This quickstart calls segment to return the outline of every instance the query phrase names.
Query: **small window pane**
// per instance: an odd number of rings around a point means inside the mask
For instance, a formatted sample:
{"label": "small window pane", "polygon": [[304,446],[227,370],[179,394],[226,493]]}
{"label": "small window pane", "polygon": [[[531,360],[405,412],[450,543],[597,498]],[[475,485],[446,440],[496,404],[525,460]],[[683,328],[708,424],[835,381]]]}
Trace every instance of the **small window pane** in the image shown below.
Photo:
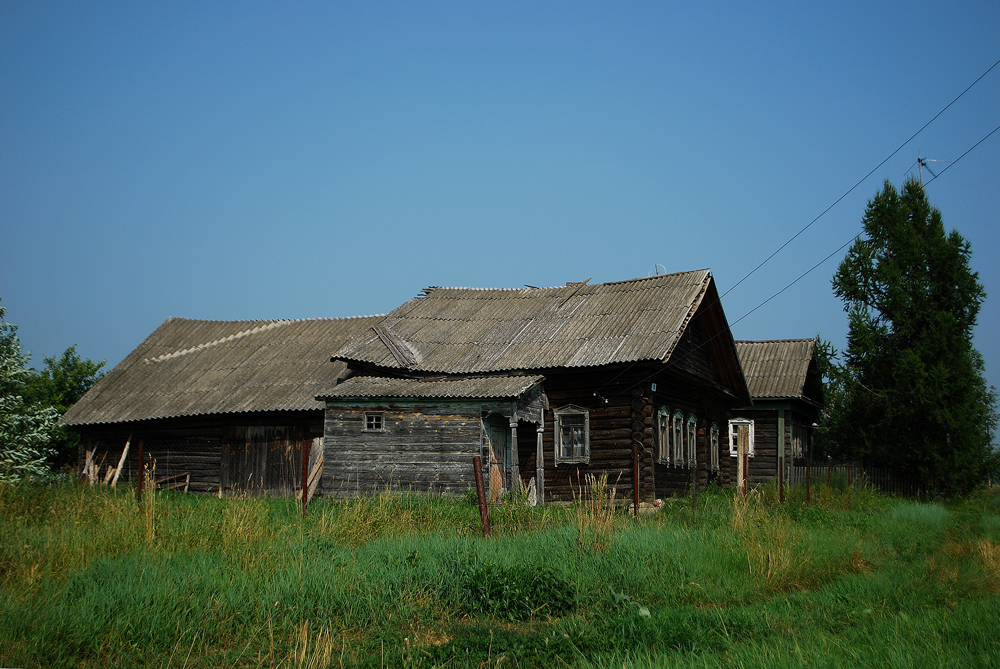
{"label": "small window pane", "polygon": [[369,414],[365,414],[366,422],[366,430],[373,431],[379,431],[383,429],[383,414],[367,413]]}

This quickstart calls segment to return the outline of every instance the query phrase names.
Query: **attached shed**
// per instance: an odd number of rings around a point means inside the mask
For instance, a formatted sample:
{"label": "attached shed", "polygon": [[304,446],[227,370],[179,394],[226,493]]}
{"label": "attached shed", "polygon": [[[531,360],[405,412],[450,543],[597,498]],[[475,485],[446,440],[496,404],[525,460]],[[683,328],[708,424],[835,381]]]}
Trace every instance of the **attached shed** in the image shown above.
{"label": "attached shed", "polygon": [[[491,438],[483,440],[484,472],[494,488],[534,479],[542,500],[570,500],[589,474],[606,474],[624,497],[637,492],[642,501],[689,491],[693,483],[702,486],[719,471],[721,454],[728,451],[726,427],[732,409],[751,403],[719,296],[709,270],[699,270],[603,284],[574,283],[552,288],[482,289],[433,287],[391,312],[334,355],[355,376],[405,380],[415,387],[436,378],[452,383],[508,383],[508,377],[542,379],[522,392],[539,393],[540,422],[509,421],[510,440],[517,442],[497,471],[491,465],[497,450]],[[363,447],[384,466],[393,462],[397,472],[410,452],[418,452],[426,429],[469,429],[464,445],[491,429],[483,414],[482,401],[513,400],[493,392],[473,397],[463,395],[434,397],[436,427],[430,428],[423,406],[405,399],[396,386],[367,386],[363,395],[350,386],[356,379],[347,379],[344,390],[334,389],[321,395],[327,400],[326,460],[350,461],[338,452]],[[368,407],[383,407],[394,427],[392,444],[365,439],[366,424],[358,417]],[[325,488],[370,492],[386,484],[379,477],[364,479],[342,468],[327,471]],[[409,481],[412,488],[431,489],[430,482]]]}
{"label": "attached shed", "polygon": [[[749,484],[767,482],[776,479],[780,468],[802,463],[810,452],[813,425],[817,422],[823,403],[822,383],[815,358],[815,339],[792,339],[786,340],[735,341],[736,347],[753,401],[752,406],[744,406],[734,411],[730,424],[731,436],[743,432],[748,438],[747,480]],[[727,459],[726,478],[738,483],[741,473],[737,463],[738,455],[735,442]]]}
{"label": "attached shed", "polygon": [[155,467],[155,479],[171,484],[184,482],[189,489],[201,492],[290,494],[301,487],[302,449],[308,446],[313,455],[310,470],[321,466],[323,405],[314,397],[346,373],[346,364],[330,364],[330,353],[380,320],[379,316],[362,318],[250,321],[215,321],[169,318],[66,413],[62,422],[82,435],[78,465],[81,473],[88,458],[104,468],[116,467],[128,443],[121,474],[124,480],[138,477],[140,444],[145,468]]}
{"label": "attached shed", "polygon": [[325,436],[328,447],[325,454],[323,491],[339,497],[380,490],[421,490],[457,494],[475,485],[474,457],[484,453],[487,467],[496,474],[490,479],[494,493],[510,486],[511,480],[499,480],[501,471],[516,479],[519,475],[516,462],[529,459],[525,454],[541,449],[541,430],[544,408],[541,376],[503,376],[476,378],[412,379],[361,376],[348,379],[320,397],[326,400]]}

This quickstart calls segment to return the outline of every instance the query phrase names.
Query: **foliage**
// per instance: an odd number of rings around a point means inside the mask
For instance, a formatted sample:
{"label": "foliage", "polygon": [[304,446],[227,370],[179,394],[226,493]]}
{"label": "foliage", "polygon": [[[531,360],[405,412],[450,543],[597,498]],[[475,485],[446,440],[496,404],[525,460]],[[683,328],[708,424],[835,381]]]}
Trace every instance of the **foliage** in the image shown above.
{"label": "foliage", "polygon": [[[71,345],[59,358],[49,357],[44,359],[45,367],[39,372],[32,370],[24,389],[25,398],[28,403],[56,409],[61,416],[104,376],[102,369],[107,361],[96,362],[81,358],[76,349],[76,345]],[[55,429],[50,445],[54,453],[52,464],[58,467],[76,463],[77,447],[80,438],[78,434],[61,425]]]}
{"label": "foliage", "polygon": [[49,446],[60,413],[57,409],[31,404],[24,399],[24,391],[31,373],[24,368],[28,357],[23,353],[16,333],[17,328],[4,320],[6,309],[0,305],[0,483],[11,483],[27,478],[41,478],[47,474],[46,458],[53,452]]}
{"label": "foliage", "polygon": [[864,235],[854,242],[833,278],[834,294],[843,299],[849,316],[848,343],[842,368],[827,366],[840,392],[827,419],[824,437],[831,454],[863,460],[873,465],[886,466],[920,477],[927,489],[947,494],[962,494],[984,480],[998,459],[992,441],[997,422],[995,389],[985,384],[982,358],[972,345],[972,331],[986,293],[969,264],[971,246],[957,231],[945,232],[940,212],[929,204],[921,184],[910,178],[899,191],[888,181],[868,204],[863,220]]}

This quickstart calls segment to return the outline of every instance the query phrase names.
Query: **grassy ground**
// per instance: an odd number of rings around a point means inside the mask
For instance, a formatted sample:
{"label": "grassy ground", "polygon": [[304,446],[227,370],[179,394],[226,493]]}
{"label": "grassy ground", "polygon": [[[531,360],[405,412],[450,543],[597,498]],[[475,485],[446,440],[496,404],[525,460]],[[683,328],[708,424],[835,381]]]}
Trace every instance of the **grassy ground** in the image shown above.
{"label": "grassy ground", "polygon": [[532,509],[509,503],[491,508],[494,537],[478,537],[478,508],[468,500],[386,495],[352,501],[315,501],[306,519],[291,500],[222,499],[155,491],[137,505],[133,490],[67,485],[0,488],[0,666],[317,667],[448,667],[567,666],[579,667],[1000,666],[1000,494],[985,490],[960,503],[920,503],[897,500],[867,492],[823,490],[808,508],[797,491],[781,506],[772,488],[759,489],[743,504],[724,489],[700,494],[695,515],[688,499],[667,500],[659,512],[635,520],[604,503]]}

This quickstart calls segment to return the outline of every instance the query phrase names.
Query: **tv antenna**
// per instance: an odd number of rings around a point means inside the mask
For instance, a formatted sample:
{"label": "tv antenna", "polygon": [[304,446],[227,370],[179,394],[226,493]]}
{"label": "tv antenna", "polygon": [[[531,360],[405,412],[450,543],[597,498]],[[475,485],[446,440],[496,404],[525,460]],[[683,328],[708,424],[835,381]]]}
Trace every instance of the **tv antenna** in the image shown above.
{"label": "tv antenna", "polygon": [[663,268],[663,274],[666,274],[666,267],[663,265],[658,263],[654,263],[653,269],[652,273],[646,276],[652,276],[654,275],[659,276],[660,274],[659,268]]}
{"label": "tv antenna", "polygon": [[935,179],[939,175],[933,171],[927,163],[930,162],[940,162],[947,163],[952,161],[950,161],[922,158],[918,153],[917,162],[921,187],[923,188],[924,184],[922,172],[925,168]]}

